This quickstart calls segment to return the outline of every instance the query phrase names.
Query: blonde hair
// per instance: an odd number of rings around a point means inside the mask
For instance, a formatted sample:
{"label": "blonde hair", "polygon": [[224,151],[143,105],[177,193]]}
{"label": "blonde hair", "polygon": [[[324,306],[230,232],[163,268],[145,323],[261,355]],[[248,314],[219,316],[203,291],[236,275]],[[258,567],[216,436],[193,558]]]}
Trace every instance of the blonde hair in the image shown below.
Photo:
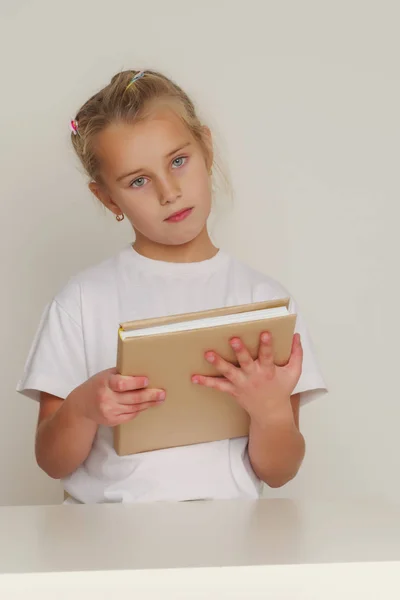
{"label": "blonde hair", "polygon": [[206,159],[210,157],[211,150],[207,142],[204,128],[196,112],[195,106],[186,93],[174,82],[159,72],[147,71],[132,84],[132,79],[139,75],[139,71],[130,70],[121,72],[114,76],[109,84],[89,99],[79,110],[76,116],[76,131],[71,133],[72,142],[77,155],[86,172],[92,180],[100,180],[100,167],[98,158],[96,154],[96,136],[113,122],[133,123],[146,117],[154,106],[161,102],[167,102],[183,121],[200,145]]}

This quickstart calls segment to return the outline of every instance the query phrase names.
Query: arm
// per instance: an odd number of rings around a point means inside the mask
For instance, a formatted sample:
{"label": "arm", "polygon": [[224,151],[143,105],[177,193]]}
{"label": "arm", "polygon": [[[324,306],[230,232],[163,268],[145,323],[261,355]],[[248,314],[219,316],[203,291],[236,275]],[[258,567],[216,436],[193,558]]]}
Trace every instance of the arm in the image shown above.
{"label": "arm", "polygon": [[66,477],[78,468],[85,460],[89,454],[96,434],[98,425],[93,421],[83,416],[79,410],[76,400],[76,393],[72,392],[65,400],[46,393],[41,393],[39,417],[36,435],[35,452],[38,465],[52,478],[59,479]]}
{"label": "arm", "polygon": [[271,336],[267,331],[261,335],[258,358],[254,360],[247,349],[239,338],[233,338],[230,343],[235,351],[239,367],[234,366],[213,352],[207,352],[205,358],[212,363],[223,377],[209,377],[198,375],[193,376],[192,381],[228,393],[234,397],[250,416],[249,449],[249,456],[253,469],[258,477],[272,487],[282,486],[296,475],[305,454],[305,441],[299,430],[299,394],[292,395],[301,374],[303,357],[303,352],[299,334],[294,335],[290,360],[285,366],[275,366],[274,361]]}
{"label": "arm", "polygon": [[166,393],[162,390],[147,388],[148,382],[145,377],[131,377],[118,375],[115,369],[109,369],[99,373],[79,386],[64,400],[46,393],[41,394],[40,410],[36,438],[36,456],[39,466],[51,477],[57,479],[65,478],[76,470],[89,456],[99,424],[111,427],[124,423],[136,417],[139,413],[164,401]]}
{"label": "arm", "polygon": [[272,417],[261,427],[255,420],[251,420],[249,440],[249,456],[253,469],[258,477],[268,485],[273,488],[282,486],[295,477],[302,463],[305,453],[305,441],[299,430],[299,414],[300,394],[291,397],[291,403],[292,409],[281,411]]}

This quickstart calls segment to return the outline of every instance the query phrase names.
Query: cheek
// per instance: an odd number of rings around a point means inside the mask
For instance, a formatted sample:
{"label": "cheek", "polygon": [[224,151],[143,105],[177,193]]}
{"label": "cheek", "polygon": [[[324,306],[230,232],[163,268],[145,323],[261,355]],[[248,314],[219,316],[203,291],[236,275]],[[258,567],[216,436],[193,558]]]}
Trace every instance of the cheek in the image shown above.
{"label": "cheek", "polygon": [[134,228],[141,230],[146,229],[146,225],[151,221],[151,213],[149,209],[151,203],[140,201],[138,198],[134,199],[134,193],[129,191],[116,194],[114,195],[113,200],[124,214]]}
{"label": "cheek", "polygon": [[139,219],[147,214],[151,214],[153,206],[152,198],[150,192],[146,193],[144,190],[138,191],[129,189],[119,194],[119,205],[126,215],[130,215],[135,218],[139,218]]}
{"label": "cheek", "polygon": [[182,176],[182,191],[184,196],[195,196],[199,199],[207,199],[211,192],[211,180],[203,160],[199,160],[190,166],[192,167]]}
{"label": "cheek", "polygon": [[145,229],[149,227],[154,221],[154,214],[155,216],[154,206],[148,202],[144,202],[140,207],[131,204],[127,205],[125,213],[131,222],[140,229]]}

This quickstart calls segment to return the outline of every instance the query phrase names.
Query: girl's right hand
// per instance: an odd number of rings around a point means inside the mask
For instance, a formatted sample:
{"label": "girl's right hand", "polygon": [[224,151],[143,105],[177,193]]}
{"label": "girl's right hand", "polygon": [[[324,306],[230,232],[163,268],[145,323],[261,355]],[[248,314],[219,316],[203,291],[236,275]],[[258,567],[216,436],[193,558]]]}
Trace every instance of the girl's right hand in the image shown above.
{"label": "girl's right hand", "polygon": [[71,394],[74,398],[77,409],[82,416],[100,425],[115,426],[133,419],[141,412],[155,406],[162,404],[165,399],[165,390],[147,388],[148,382],[147,377],[123,376],[118,374],[115,368],[100,372],[86,381]]}

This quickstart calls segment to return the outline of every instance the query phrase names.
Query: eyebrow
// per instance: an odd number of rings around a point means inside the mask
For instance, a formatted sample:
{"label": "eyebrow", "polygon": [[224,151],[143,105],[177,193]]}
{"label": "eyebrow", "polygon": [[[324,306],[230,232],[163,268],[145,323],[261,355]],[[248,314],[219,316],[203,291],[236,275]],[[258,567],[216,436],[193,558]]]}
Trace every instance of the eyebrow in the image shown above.
{"label": "eyebrow", "polygon": [[[138,174],[144,170],[144,168],[139,168],[141,169],[135,169],[137,170],[122,175],[117,178],[116,181],[118,182],[128,177],[132,177]],[[166,155],[166,159],[177,153],[183,150],[192,144],[190,143],[192,142],[186,142],[185,144],[181,145],[177,148],[170,152]]]}

